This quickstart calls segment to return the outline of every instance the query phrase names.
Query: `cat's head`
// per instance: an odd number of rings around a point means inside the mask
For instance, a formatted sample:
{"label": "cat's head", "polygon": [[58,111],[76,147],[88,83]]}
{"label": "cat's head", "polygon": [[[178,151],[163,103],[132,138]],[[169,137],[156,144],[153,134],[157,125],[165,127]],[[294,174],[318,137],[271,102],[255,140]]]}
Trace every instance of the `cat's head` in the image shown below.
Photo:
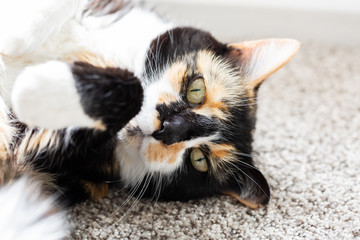
{"label": "cat's head", "polygon": [[296,40],[280,39],[272,39],[231,44],[223,44],[214,39],[209,33],[191,28],[176,28],[163,34],[152,42],[147,56],[143,75],[144,89],[144,102],[140,113],[119,133],[120,143],[118,147],[122,179],[125,185],[133,189],[138,195],[170,200],[185,200],[218,194],[232,195],[247,205],[254,208],[269,202],[270,193],[268,184],[261,172],[253,165],[251,144],[255,121],[256,92],[263,80],[281,67],[293,57],[299,48],[299,44]]}

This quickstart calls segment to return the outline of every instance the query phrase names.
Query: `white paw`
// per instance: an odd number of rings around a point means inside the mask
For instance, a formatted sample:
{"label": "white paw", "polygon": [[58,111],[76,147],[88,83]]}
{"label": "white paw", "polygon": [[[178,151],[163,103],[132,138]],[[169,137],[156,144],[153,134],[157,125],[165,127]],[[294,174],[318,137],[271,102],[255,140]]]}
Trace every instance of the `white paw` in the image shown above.
{"label": "white paw", "polygon": [[89,127],[94,127],[97,123],[85,114],[80,102],[80,97],[75,86],[75,82],[69,65],[65,63],[56,61],[51,61],[46,63],[26,68],[19,76],[16,81],[11,96],[13,109],[17,117],[22,121],[30,125],[46,128],[58,129],[70,126]]}

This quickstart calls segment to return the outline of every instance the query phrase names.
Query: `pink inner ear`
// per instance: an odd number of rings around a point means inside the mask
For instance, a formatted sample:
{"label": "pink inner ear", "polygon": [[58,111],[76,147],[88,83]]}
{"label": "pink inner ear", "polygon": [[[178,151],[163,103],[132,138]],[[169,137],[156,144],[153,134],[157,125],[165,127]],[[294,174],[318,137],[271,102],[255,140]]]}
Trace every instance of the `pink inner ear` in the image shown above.
{"label": "pink inner ear", "polygon": [[253,89],[263,82],[266,78],[286,64],[298,51],[300,47],[300,43],[296,40],[290,39],[262,39],[264,40],[251,41],[247,41],[239,43],[229,44],[228,46],[232,48],[231,56],[238,58],[240,69],[248,85],[249,89]]}

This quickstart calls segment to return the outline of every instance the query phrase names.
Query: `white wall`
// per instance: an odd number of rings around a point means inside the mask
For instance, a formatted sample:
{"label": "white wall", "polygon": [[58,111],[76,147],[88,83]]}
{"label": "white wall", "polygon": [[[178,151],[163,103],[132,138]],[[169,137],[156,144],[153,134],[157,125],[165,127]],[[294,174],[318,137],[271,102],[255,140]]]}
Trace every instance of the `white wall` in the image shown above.
{"label": "white wall", "polygon": [[263,7],[268,8],[287,9],[291,9],[317,11],[337,12],[356,13],[360,13],[360,0],[146,0],[147,2],[160,3],[174,3],[193,4],[218,5],[242,6]]}
{"label": "white wall", "polygon": [[269,37],[287,37],[296,38],[302,41],[315,41],[333,44],[356,45],[360,46],[360,0],[145,0],[155,6],[159,11],[180,23],[200,27],[210,31],[217,37],[225,41],[231,41]]}

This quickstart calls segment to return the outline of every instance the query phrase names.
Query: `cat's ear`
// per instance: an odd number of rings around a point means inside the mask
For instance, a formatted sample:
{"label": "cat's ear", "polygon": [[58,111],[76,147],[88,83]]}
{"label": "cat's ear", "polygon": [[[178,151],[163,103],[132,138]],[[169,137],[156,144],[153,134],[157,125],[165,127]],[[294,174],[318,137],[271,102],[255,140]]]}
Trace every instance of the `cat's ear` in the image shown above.
{"label": "cat's ear", "polygon": [[300,47],[300,43],[296,40],[290,39],[262,39],[264,40],[250,41],[244,41],[246,42],[228,44],[228,55],[237,61],[242,76],[249,90],[255,91],[266,78],[286,64],[298,51]]}
{"label": "cat's ear", "polygon": [[241,175],[241,181],[233,179],[233,182],[229,182],[227,187],[221,192],[224,194],[229,195],[237,199],[238,201],[251,208],[254,209],[267,205],[270,199],[270,189],[268,184],[265,178],[262,173],[258,170],[254,168],[250,168],[242,170]]}

